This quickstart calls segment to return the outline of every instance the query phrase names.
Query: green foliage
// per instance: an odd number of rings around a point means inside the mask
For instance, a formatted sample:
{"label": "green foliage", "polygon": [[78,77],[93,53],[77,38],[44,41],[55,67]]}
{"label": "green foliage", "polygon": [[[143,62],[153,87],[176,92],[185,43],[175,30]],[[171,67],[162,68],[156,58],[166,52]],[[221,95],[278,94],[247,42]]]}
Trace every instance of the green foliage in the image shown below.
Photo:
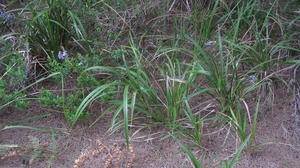
{"label": "green foliage", "polygon": [[[184,152],[187,154],[190,159],[192,163],[195,168],[208,168],[212,166],[210,164],[206,165],[205,163],[206,163],[205,159],[205,155],[202,155],[201,160],[202,161],[197,160],[196,156],[190,151],[188,147],[183,144],[174,136],[173,137],[174,139],[179,145],[183,151]],[[231,160],[222,160],[220,164],[219,163],[220,168],[231,168],[235,166],[239,160],[239,158],[244,149],[246,148],[250,138],[250,136],[249,135],[236,151]]]}
{"label": "green foliage", "polygon": [[[12,87],[13,87],[22,83],[26,80],[26,63],[24,59],[21,54],[20,54],[16,51],[13,50],[13,45],[4,39],[14,38],[12,36],[14,35],[7,34],[8,35],[1,36],[0,39],[0,48],[1,54],[0,59],[1,63],[1,74],[5,74],[7,80],[5,81],[9,82],[6,84]],[[5,73],[2,71],[3,70],[5,70]]]}
{"label": "green foliage", "polygon": [[[5,39],[10,37],[9,33],[8,35],[0,36],[0,50],[2,54],[0,57],[0,69],[1,67],[0,74],[0,107],[4,107],[3,106],[8,103],[18,108],[27,108],[29,104],[26,100],[22,99],[27,96],[23,93],[19,93],[18,90],[21,87],[25,84],[25,80],[27,79],[26,75],[26,63],[22,55],[15,51],[13,51],[12,44],[5,40]],[[14,102],[15,103],[10,103],[10,102]]]}
{"label": "green foliage", "polygon": [[119,85],[117,84],[121,84],[118,82],[114,82],[110,83],[104,84],[100,86],[95,89],[90,93],[82,100],[80,104],[77,108],[73,117],[72,118],[72,123],[71,121],[72,126],[77,122],[80,117],[80,116],[84,115],[86,107],[90,104],[96,100],[100,98],[102,98],[108,95],[105,91],[108,90],[110,90],[110,88]]}
{"label": "green foliage", "polygon": [[66,58],[65,60],[61,61],[49,59],[47,66],[52,72],[59,72],[63,74],[65,76],[71,75],[73,73],[80,72],[83,68],[79,63],[79,61],[78,60],[74,58],[69,58],[71,59]]}
{"label": "green foliage", "polygon": [[[66,98],[66,99],[65,103],[63,107],[64,107],[63,112],[65,117],[70,123],[77,119],[74,117],[76,117],[75,112],[77,108],[77,107],[81,102],[81,101],[84,97],[85,96],[83,92],[78,90],[74,90],[72,94],[69,94]],[[81,115],[80,114],[79,119],[85,119],[89,117],[91,115],[87,112],[89,111],[83,111]]]}
{"label": "green foliage", "polygon": [[[0,48],[0,110],[9,105],[24,108],[28,107],[27,96],[24,91],[43,80],[54,78],[62,83],[59,91],[40,89],[38,98],[40,103],[62,113],[70,125],[74,126],[78,120],[85,119],[90,116],[88,107],[95,102],[105,104],[105,108],[91,125],[98,121],[106,114],[113,113],[110,130],[123,129],[127,147],[130,142],[130,127],[136,124],[144,128],[160,125],[201,147],[203,129],[212,119],[215,127],[232,126],[230,130],[239,136],[241,146],[230,161],[221,161],[221,167],[231,168],[238,162],[238,158],[245,147],[254,144],[258,115],[264,99],[263,93],[274,93],[273,88],[274,83],[279,80],[285,82],[284,78],[277,74],[283,70],[284,61],[298,65],[300,60],[296,57],[299,50],[298,44],[300,36],[297,27],[299,19],[295,1],[289,1],[281,11],[278,0],[271,3],[255,0],[205,1],[199,0],[175,1],[150,1],[120,0],[107,1],[87,0],[34,0],[25,7],[14,11],[23,10],[30,14],[26,17],[27,28],[25,34],[29,44],[31,59],[37,59],[52,74],[26,86],[26,64],[15,45],[8,42],[12,35],[1,36]],[[175,141],[190,158],[196,168],[204,167],[205,157],[201,156],[201,161],[184,145],[174,136]],[[212,113],[207,113],[207,109],[201,109],[208,101],[215,106]],[[0,130],[12,128],[33,128],[20,126],[8,126]],[[1,32],[9,31],[6,23],[0,25],[5,27]],[[256,102],[256,109],[247,106]],[[37,148],[35,157],[42,153]],[[290,13],[289,8],[295,10]],[[289,58],[292,53],[295,57]],[[286,13],[285,17],[279,15]]]}
{"label": "green foliage", "polygon": [[90,87],[99,86],[100,84],[100,82],[94,77],[90,74],[86,72],[83,72],[77,79],[78,84],[83,87],[86,88]]}
{"label": "green foliage", "polygon": [[85,36],[85,32],[83,27],[80,21],[76,15],[72,10],[72,2],[69,0],[47,0],[47,6],[49,7],[44,7],[43,1],[37,0],[26,9],[31,12],[33,16],[27,21],[27,25],[29,30],[27,36],[32,55],[37,57],[41,62],[45,62],[49,56],[53,60],[57,60],[57,57],[60,50],[68,49],[71,38],[76,39],[78,45],[80,43],[77,41],[86,41]]}
{"label": "green foliage", "polygon": [[82,55],[79,53],[77,54],[75,58],[76,58],[80,61],[79,62],[78,64],[85,69],[89,67],[96,66],[103,64],[103,58],[105,55],[106,54],[102,51],[98,52],[95,52],[88,55]]}
{"label": "green foliage", "polygon": [[129,116],[128,105],[129,107],[128,98],[128,93],[129,87],[127,84],[124,89],[123,100],[123,116],[124,120],[123,118],[124,124],[124,133],[126,140],[126,144],[128,148],[129,146],[129,130],[128,126],[129,128],[128,124],[129,123],[128,121],[129,119],[128,114]]}
{"label": "green foliage", "polygon": [[47,90],[43,89],[42,89],[38,92],[40,92],[40,96],[39,100],[41,104],[49,106],[53,106],[54,107],[59,106],[57,107],[63,106],[64,102],[63,98],[59,96],[54,95],[53,93]]}
{"label": "green foliage", "polygon": [[167,115],[165,116],[169,123],[174,125],[170,127],[176,127],[176,121],[184,115],[182,110],[184,106],[184,103],[188,96],[189,96],[188,93],[191,85],[194,81],[196,77],[196,75],[191,71],[190,66],[186,67],[179,62],[180,61],[176,59],[172,60],[168,57],[167,56],[168,62],[166,65],[166,70],[161,70],[162,75],[164,78],[165,82],[164,93],[164,97],[166,97],[165,103],[166,105],[166,109]]}
{"label": "green foliage", "polygon": [[200,43],[201,45],[205,43],[206,41],[210,39],[211,35],[217,24],[223,20],[226,15],[226,13],[223,17],[219,17],[218,15],[218,11],[221,9],[220,6],[221,1],[219,0],[215,0],[217,1],[211,2],[209,4],[208,10],[204,10],[201,4],[196,4],[193,10],[193,14],[191,18],[191,23],[195,25],[193,27],[197,33],[197,37],[201,37],[198,40],[202,41]]}
{"label": "green foliage", "polygon": [[[79,90],[73,90],[71,94],[70,92],[66,97],[60,96],[55,95],[55,94],[48,90],[42,89],[41,91],[40,89],[40,94],[39,99],[40,103],[46,106],[59,108],[62,109],[64,115],[66,119],[69,123],[73,122],[75,117],[75,112],[78,105],[80,104],[82,98],[83,100],[84,96],[84,92]],[[90,114],[86,111],[83,111],[79,117],[79,119],[84,119],[88,117],[89,115]]]}

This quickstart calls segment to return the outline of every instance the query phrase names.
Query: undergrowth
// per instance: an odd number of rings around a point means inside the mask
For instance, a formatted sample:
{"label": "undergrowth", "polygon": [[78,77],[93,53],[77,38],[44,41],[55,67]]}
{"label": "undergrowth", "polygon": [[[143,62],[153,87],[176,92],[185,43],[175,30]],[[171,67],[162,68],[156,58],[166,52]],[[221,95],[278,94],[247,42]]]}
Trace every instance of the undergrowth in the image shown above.
{"label": "undergrowth", "polygon": [[[172,137],[189,157],[196,168],[206,167],[203,163],[205,156],[200,162],[187,145],[194,147],[202,147],[203,130],[211,128],[218,129],[226,128],[237,141],[239,145],[231,161],[219,161],[217,165],[228,168],[235,165],[243,151],[255,148],[255,136],[259,113],[263,113],[261,106],[265,105],[271,107],[275,92],[274,87],[279,84],[289,85],[288,80],[282,73],[293,68],[299,61],[299,12],[295,7],[296,1],[291,1],[283,6],[280,0],[262,2],[255,0],[223,0],[207,1],[203,0],[171,1],[142,1],[128,0],[108,1],[34,0],[17,9],[10,6],[15,3],[4,1],[0,10],[0,26],[1,30],[0,47],[0,112],[12,106],[25,109],[30,107],[30,102],[37,101],[48,109],[63,114],[71,129],[79,122],[87,122],[92,127],[106,115],[111,113],[111,133],[122,128],[127,146],[130,147],[131,135],[135,126],[146,128],[157,127],[167,130],[166,138]],[[101,114],[93,114],[92,109],[99,104],[105,108]],[[55,89],[37,86],[51,79]],[[30,94],[32,88],[38,88],[38,93]],[[181,139],[186,140],[190,143],[183,144]]]}

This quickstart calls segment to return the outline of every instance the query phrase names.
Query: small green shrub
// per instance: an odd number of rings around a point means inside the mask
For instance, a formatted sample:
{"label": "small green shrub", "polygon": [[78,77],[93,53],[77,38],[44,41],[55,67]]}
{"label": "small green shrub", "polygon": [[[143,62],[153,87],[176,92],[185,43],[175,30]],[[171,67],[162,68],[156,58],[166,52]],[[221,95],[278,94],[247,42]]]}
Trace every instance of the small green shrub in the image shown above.
{"label": "small green shrub", "polygon": [[100,84],[100,82],[90,74],[86,72],[83,72],[77,79],[78,84],[83,87],[85,88],[89,88],[93,87],[101,85]]}
{"label": "small green shrub", "polygon": [[0,36],[0,52],[2,53],[0,56],[0,107],[4,107],[8,103],[18,108],[27,108],[29,104],[24,98],[27,96],[23,93],[19,93],[18,90],[25,85],[26,79],[27,81],[26,67],[26,63],[22,55],[12,49],[13,45],[4,39],[10,35]]}
{"label": "small green shrub", "polygon": [[53,72],[59,72],[63,74],[65,76],[71,75],[73,73],[79,73],[83,68],[79,61],[78,60],[74,58],[69,58],[71,59],[66,58],[66,59],[58,61],[59,60],[55,60],[49,59],[48,63],[49,62],[46,66],[47,68]]}
{"label": "small green shrub", "polygon": [[[69,123],[73,122],[74,120],[75,112],[77,107],[80,103],[81,101],[84,97],[84,92],[80,90],[74,90],[66,96],[65,97],[56,95],[50,91],[49,90],[41,89],[40,91],[39,102],[44,105],[49,107],[61,109],[63,112],[64,116]],[[85,111],[80,115],[79,119],[86,119],[89,115],[90,114],[86,111]]]}

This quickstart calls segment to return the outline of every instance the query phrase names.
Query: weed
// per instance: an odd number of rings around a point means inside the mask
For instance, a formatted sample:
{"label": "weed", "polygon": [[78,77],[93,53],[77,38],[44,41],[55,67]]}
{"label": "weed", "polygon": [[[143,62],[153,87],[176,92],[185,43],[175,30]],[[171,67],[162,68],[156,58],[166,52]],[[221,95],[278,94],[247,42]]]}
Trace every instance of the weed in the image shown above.
{"label": "weed", "polygon": [[[84,92],[79,90],[74,90],[66,96],[65,97],[59,96],[57,96],[51,92],[47,90],[41,89],[40,91],[40,95],[39,100],[41,104],[51,107],[61,108],[66,119],[70,124],[74,120],[76,107],[84,97]],[[86,111],[85,111],[80,115],[79,119],[84,119],[88,117],[89,115],[90,114]]]}

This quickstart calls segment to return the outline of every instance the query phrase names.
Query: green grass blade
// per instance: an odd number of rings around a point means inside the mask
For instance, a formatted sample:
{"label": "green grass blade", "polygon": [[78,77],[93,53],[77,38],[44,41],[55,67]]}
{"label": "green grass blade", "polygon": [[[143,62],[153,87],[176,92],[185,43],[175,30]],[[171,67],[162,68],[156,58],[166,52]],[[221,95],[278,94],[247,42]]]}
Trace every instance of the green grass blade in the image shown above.
{"label": "green grass blade", "polygon": [[124,119],[123,117],[124,125],[124,133],[126,141],[126,144],[128,148],[129,146],[129,135],[128,120],[128,93],[129,87],[127,84],[124,89],[123,100],[123,115]]}
{"label": "green grass blade", "polygon": [[21,120],[15,121],[11,123],[7,124],[8,125],[14,125],[30,121],[35,120],[37,120],[43,118],[49,117],[52,115],[50,114],[41,114],[43,115],[39,115],[31,117],[26,118]]}
{"label": "green grass blade", "polygon": [[257,103],[255,113],[253,119],[251,130],[251,132],[250,145],[253,145],[256,132],[257,120],[258,115],[260,106],[260,96],[257,101]]}
{"label": "green grass blade", "polygon": [[104,90],[112,86],[117,85],[120,83],[118,82],[111,82],[113,83],[106,84],[99,87],[95,89],[87,96],[85,98],[81,103],[77,109],[73,119],[71,122],[71,125],[74,126],[74,125],[82,114],[86,107],[92,102],[96,99],[101,97],[101,96],[105,95]]}
{"label": "green grass blade", "polygon": [[238,162],[240,154],[241,154],[245,147],[246,147],[249,140],[251,136],[250,134],[238,149],[237,152],[236,152],[231,160],[232,161],[227,162],[229,161],[224,161],[224,162],[226,166],[226,168],[231,168]]}
{"label": "green grass blade", "polygon": [[196,159],[195,155],[184,145],[174,136],[172,136],[176,142],[180,147],[189,157],[193,164],[195,168],[201,168],[203,167],[200,162]]}
{"label": "green grass blade", "polygon": [[0,129],[0,131],[4,131],[4,130],[16,128],[29,129],[43,132],[48,133],[53,133],[53,131],[50,131],[45,129],[28,126],[16,125],[12,125],[10,126],[4,126],[4,127]]}

